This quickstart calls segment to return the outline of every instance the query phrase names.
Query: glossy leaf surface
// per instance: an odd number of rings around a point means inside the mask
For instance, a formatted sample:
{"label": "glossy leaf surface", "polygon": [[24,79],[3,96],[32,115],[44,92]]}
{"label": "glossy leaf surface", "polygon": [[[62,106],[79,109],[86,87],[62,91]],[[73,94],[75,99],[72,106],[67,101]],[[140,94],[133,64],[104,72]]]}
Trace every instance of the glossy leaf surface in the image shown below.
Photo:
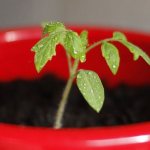
{"label": "glossy leaf surface", "polygon": [[87,102],[96,112],[99,112],[101,110],[104,100],[104,90],[103,86],[99,77],[95,72],[87,70],[80,70],[77,75],[77,85],[80,91]]}
{"label": "glossy leaf surface", "polygon": [[56,55],[56,50],[55,52],[56,45],[60,43],[61,42],[62,42],[64,36],[61,32],[56,34],[52,34],[49,36],[45,37],[38,42],[32,49],[33,52],[34,50],[35,54],[34,61],[36,68],[37,72],[40,72],[41,70],[46,64],[49,60],[51,60],[54,55]]}
{"label": "glossy leaf surface", "polygon": [[64,40],[64,44],[63,44],[68,53],[75,59],[79,59],[84,62],[85,60],[85,51],[80,37],[77,33],[70,30],[69,29],[66,33],[66,35]]}
{"label": "glossy leaf surface", "polygon": [[120,62],[120,58],[118,50],[113,44],[107,42],[103,42],[105,43],[102,43],[101,50],[102,48],[102,55],[105,59],[107,63],[107,65],[108,65],[110,69],[113,74],[116,74],[118,70]]}
{"label": "glossy leaf surface", "polygon": [[150,65],[150,58],[142,49],[135,45],[127,41],[122,41],[121,43],[127,47],[132,54],[133,52],[134,60],[136,60],[141,56],[145,61],[146,62]]}
{"label": "glossy leaf surface", "polygon": [[47,23],[44,27],[43,31],[43,35],[54,32],[65,31],[66,29],[63,23],[59,22],[54,22],[50,23]]}

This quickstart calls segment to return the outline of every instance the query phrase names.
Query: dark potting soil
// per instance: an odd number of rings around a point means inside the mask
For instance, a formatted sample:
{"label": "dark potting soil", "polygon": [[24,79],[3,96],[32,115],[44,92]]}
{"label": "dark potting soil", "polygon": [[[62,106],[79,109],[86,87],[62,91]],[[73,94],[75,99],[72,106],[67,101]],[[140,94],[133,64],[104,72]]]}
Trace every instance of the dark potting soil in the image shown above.
{"label": "dark potting soil", "polygon": [[[105,88],[105,101],[102,110],[98,114],[90,108],[79,92],[75,84],[72,89],[66,109],[63,121],[63,127],[80,127],[103,126],[110,126],[117,125],[130,124],[140,122],[150,121],[150,86],[138,87],[129,87],[125,85],[121,85],[113,89]],[[19,80],[13,81],[9,83],[0,83],[0,122],[23,125],[38,126],[53,126],[54,118],[59,101],[60,100],[62,91],[65,85],[65,81],[59,80],[52,75],[48,75],[36,80],[27,81],[23,80]]]}

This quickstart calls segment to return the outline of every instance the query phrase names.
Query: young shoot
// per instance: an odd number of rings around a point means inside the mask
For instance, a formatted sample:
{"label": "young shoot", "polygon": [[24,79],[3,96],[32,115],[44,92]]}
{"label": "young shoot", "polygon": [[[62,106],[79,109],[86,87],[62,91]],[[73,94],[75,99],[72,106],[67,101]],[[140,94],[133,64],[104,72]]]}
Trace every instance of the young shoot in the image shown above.
{"label": "young shoot", "polygon": [[[79,34],[76,32],[66,28],[63,23],[59,22],[51,22],[53,23],[48,23],[44,26],[43,31],[43,38],[34,45],[32,49],[35,52],[34,61],[37,72],[40,72],[49,60],[51,60],[56,54],[56,45],[61,44],[65,49],[68,62],[69,70],[69,78],[65,88],[62,95],[55,118],[54,127],[57,129],[62,127],[62,120],[69,93],[71,89],[74,79],[76,78],[78,88],[81,93],[87,102],[96,112],[100,111],[103,105],[104,101],[104,89],[101,80],[96,72],[90,70],[78,69],[79,63],[84,63],[86,60],[86,54],[90,51],[97,46],[101,47],[102,55],[105,59],[107,64],[114,76],[117,72],[119,67],[120,62],[120,58],[118,49],[113,43],[114,41],[122,44],[127,47],[129,51],[133,54],[135,61],[141,56],[150,66],[150,57],[142,50],[137,46],[127,40],[126,36],[120,32],[114,32],[111,38],[106,39],[98,41],[91,45],[88,44],[88,31],[83,31]],[[71,58],[75,61],[72,63]]]}

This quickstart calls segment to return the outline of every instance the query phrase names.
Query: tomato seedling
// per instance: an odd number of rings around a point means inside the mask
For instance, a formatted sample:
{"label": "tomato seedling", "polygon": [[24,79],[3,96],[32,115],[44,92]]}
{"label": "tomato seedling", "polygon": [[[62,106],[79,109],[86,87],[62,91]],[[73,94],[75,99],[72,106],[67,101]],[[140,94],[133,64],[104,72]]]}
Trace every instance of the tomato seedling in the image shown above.
{"label": "tomato seedling", "polygon": [[[54,128],[62,128],[62,120],[69,93],[74,80],[76,78],[78,88],[81,93],[87,102],[96,112],[100,111],[103,105],[104,101],[104,89],[101,81],[99,77],[96,72],[89,70],[78,69],[79,63],[84,63],[86,60],[86,54],[90,51],[97,46],[101,46],[102,55],[105,59],[107,64],[114,76],[117,72],[119,67],[120,62],[120,58],[118,49],[112,42],[119,42],[128,48],[128,49],[133,55],[135,61],[141,56],[150,66],[150,57],[142,50],[137,46],[127,40],[126,36],[120,32],[114,32],[111,38],[106,39],[98,41],[91,45],[88,44],[88,31],[81,31],[80,35],[76,32],[66,28],[63,23],[59,22],[51,22],[53,23],[48,23],[44,26],[43,31],[43,38],[35,44],[32,49],[35,53],[34,61],[37,72],[40,72],[41,70],[52,57],[56,55],[56,45],[61,44],[65,49],[68,62],[69,70],[70,75],[63,93],[60,102],[56,115],[54,124]],[[72,63],[71,58],[75,59]]]}

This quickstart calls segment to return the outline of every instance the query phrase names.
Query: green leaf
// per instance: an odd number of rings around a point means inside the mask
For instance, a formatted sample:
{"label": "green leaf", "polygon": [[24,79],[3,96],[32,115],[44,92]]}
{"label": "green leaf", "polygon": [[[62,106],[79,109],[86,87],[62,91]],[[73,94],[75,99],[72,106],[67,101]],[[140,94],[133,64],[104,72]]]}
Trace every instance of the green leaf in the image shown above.
{"label": "green leaf", "polygon": [[63,41],[64,35],[60,32],[56,33],[58,34],[52,34],[46,37],[45,37],[38,42],[32,49],[33,52],[34,50],[35,54],[34,61],[36,68],[37,72],[40,72],[43,67],[45,66],[49,59],[50,61],[54,55],[56,55],[55,49],[57,44],[58,44]]}
{"label": "green leaf", "polygon": [[64,40],[64,44],[63,44],[68,53],[74,58],[76,59],[80,59],[82,63],[83,62],[85,61],[85,52],[84,48],[82,44],[81,38],[80,37],[77,33],[70,30],[69,29],[66,33],[66,35]]}
{"label": "green leaf", "polygon": [[127,47],[132,54],[133,52],[134,60],[137,60],[140,56],[146,61],[144,62],[148,62],[146,63],[150,65],[150,58],[142,49],[135,45],[127,41],[121,41],[121,43]]}
{"label": "green leaf", "polygon": [[85,51],[86,49],[86,48],[88,45],[88,31],[85,30],[81,32],[80,37],[82,42],[82,46],[83,44]]}
{"label": "green leaf", "polygon": [[127,41],[127,39],[125,35],[123,33],[119,32],[113,32],[113,39],[118,40],[120,40]]}
{"label": "green leaf", "polygon": [[80,70],[77,75],[77,85],[80,91],[87,102],[96,112],[99,112],[101,110],[104,100],[104,90],[103,86],[99,77],[96,72],[85,70]]}
{"label": "green leaf", "polygon": [[43,35],[54,32],[65,31],[66,29],[63,23],[57,22],[50,22],[52,23],[47,23],[44,27],[43,31]]}
{"label": "green leaf", "polygon": [[116,74],[118,70],[120,62],[120,58],[118,50],[113,44],[107,42],[103,42],[101,47],[102,51],[102,54],[106,61],[108,66],[109,66],[110,69],[113,74]]}

